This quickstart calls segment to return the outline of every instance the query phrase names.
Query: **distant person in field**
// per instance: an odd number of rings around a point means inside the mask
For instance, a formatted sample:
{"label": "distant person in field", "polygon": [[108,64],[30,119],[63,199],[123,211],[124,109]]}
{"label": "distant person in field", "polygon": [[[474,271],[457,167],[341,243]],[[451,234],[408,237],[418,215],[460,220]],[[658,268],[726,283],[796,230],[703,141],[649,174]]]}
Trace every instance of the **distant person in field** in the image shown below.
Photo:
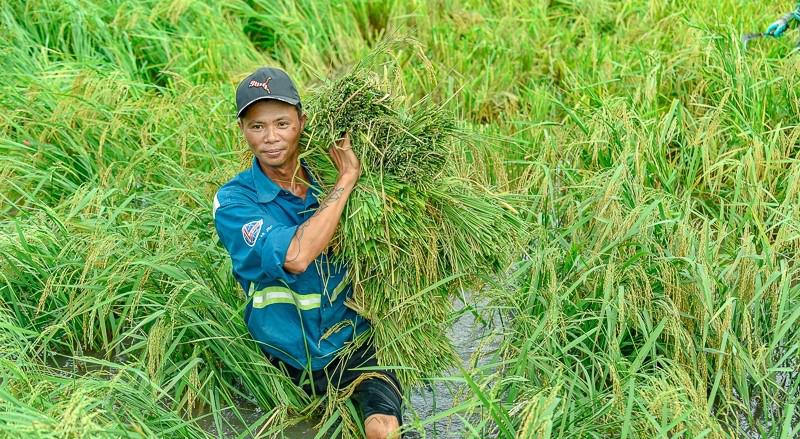
{"label": "distant person in field", "polygon": [[[369,342],[345,360],[333,360],[337,353],[349,342],[369,328],[370,323],[344,304],[353,291],[346,277],[346,266],[334,262],[328,246],[340,220],[344,207],[360,176],[360,163],[346,134],[330,148],[330,155],[339,173],[335,186],[322,200],[318,199],[320,187],[305,163],[299,159],[299,142],[306,120],[299,95],[293,82],[284,71],[274,68],[260,68],[238,84],[236,95],[238,125],[254,156],[252,166],[221,187],[214,198],[213,212],[217,234],[231,257],[234,276],[249,298],[243,316],[251,334],[269,360],[310,393],[323,394],[329,384],[338,389],[357,381],[353,398],[363,414],[366,436],[370,439],[385,438],[398,429],[401,421],[401,390],[395,374],[382,370],[379,377],[372,377],[377,366],[374,347]],[[369,378],[353,368],[371,367]]]}
{"label": "distant person in field", "polygon": [[779,37],[788,29],[792,22],[800,20],[800,1],[798,3],[793,11],[788,12],[769,25],[764,34],[768,36]]}

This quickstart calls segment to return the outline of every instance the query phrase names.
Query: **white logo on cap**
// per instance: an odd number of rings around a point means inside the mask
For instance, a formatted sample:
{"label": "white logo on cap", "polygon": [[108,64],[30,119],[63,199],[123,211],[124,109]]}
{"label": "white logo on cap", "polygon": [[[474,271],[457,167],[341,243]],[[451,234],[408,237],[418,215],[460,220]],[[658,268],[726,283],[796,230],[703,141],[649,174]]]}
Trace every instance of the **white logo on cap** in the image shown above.
{"label": "white logo on cap", "polygon": [[263,88],[266,92],[271,94],[271,91],[269,87],[269,83],[272,78],[268,76],[264,82],[260,82],[255,80],[251,80],[249,83],[248,87],[251,88],[255,87],[258,88]]}

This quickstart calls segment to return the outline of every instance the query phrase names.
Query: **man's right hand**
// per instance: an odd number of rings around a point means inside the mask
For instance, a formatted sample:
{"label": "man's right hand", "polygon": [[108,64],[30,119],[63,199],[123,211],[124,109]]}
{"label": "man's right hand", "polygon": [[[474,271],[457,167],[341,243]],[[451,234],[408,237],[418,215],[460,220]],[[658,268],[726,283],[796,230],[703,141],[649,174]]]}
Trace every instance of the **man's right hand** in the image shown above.
{"label": "man's right hand", "polygon": [[354,184],[358,180],[361,171],[360,166],[360,161],[352,149],[349,133],[345,133],[344,137],[336,142],[329,152],[334,164],[339,172],[339,179]]}

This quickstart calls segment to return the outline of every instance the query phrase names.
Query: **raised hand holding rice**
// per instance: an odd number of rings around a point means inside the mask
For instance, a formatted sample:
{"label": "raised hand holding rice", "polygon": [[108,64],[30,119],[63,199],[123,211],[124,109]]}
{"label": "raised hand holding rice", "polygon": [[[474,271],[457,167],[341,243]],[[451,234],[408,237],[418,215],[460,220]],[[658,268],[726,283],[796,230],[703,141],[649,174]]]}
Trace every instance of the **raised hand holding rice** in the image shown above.
{"label": "raised hand holding rice", "polygon": [[361,174],[361,165],[359,160],[352,148],[349,133],[345,133],[342,139],[336,141],[334,145],[330,148],[329,153],[339,173],[340,177],[346,174],[349,178],[351,174],[356,181]]}

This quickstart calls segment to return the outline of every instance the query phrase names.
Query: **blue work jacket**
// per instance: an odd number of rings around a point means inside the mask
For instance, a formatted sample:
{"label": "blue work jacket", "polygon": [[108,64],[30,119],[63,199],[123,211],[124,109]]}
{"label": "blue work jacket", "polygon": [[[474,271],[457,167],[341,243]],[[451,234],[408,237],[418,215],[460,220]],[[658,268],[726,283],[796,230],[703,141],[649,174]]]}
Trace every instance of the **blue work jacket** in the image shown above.
{"label": "blue work jacket", "polygon": [[283,267],[289,245],[299,225],[309,219],[319,205],[316,195],[320,188],[307,169],[311,185],[304,200],[278,186],[265,175],[254,158],[252,167],[242,172],[220,188],[214,199],[213,215],[218,236],[231,257],[234,276],[246,293],[248,300],[244,313],[244,318],[250,333],[265,353],[299,369],[308,368],[319,370],[328,364],[338,350],[360,333],[369,328],[368,322],[343,303],[353,293],[350,283],[346,278],[347,266],[333,262],[330,254],[323,252],[303,273],[295,274],[286,271]]}

